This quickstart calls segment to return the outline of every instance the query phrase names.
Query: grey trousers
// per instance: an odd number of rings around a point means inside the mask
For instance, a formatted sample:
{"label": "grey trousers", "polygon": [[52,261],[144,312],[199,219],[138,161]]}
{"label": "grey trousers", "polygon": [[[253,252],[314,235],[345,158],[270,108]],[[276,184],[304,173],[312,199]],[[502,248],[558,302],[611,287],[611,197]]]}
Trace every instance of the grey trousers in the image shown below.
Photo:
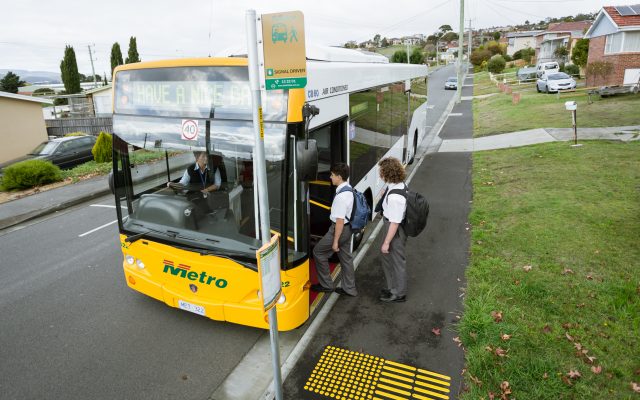
{"label": "grey trousers", "polygon": [[[342,273],[341,286],[344,291],[353,296],[357,295],[357,290],[355,284],[355,276],[353,262],[353,258],[351,252],[351,240],[352,232],[349,224],[345,224],[339,240],[339,247],[340,251],[337,254],[340,261]],[[333,288],[333,283],[330,274],[328,259],[334,253],[332,246],[335,230],[335,224],[332,224],[329,230],[315,246],[313,252],[319,283],[326,288]]]}
{"label": "grey trousers", "polygon": [[[382,263],[382,267],[385,277],[387,288],[392,294],[399,296],[405,296],[407,289],[407,282],[405,248],[407,237],[402,227],[400,225],[390,244],[388,254],[381,253]],[[385,238],[390,226],[390,222],[385,219],[384,224],[385,228],[383,238]]]}

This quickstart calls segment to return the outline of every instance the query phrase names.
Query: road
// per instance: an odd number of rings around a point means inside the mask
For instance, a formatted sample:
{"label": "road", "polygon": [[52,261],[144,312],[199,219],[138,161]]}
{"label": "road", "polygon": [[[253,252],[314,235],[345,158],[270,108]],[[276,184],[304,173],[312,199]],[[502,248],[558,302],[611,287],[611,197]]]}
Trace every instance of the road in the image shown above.
{"label": "road", "polygon": [[[0,391],[2,399],[170,399],[206,399],[223,383],[225,378],[266,331],[213,321],[173,308],[129,289],[124,280],[122,269],[122,255],[117,238],[114,204],[111,197],[105,197],[4,232],[0,232],[2,259],[0,266],[0,316],[2,334],[0,338]],[[433,73],[430,79],[428,125],[434,125],[455,92],[442,90],[446,78],[454,73],[451,65]]]}

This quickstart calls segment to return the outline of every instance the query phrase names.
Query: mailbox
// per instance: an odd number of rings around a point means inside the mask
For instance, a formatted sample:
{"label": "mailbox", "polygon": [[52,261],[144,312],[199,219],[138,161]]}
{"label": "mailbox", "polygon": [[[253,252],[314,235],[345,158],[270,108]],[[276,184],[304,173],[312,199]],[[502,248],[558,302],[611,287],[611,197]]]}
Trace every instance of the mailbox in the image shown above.
{"label": "mailbox", "polygon": [[574,101],[567,101],[566,103],[565,101],[565,106],[566,110],[570,111],[574,111],[577,110],[577,103]]}

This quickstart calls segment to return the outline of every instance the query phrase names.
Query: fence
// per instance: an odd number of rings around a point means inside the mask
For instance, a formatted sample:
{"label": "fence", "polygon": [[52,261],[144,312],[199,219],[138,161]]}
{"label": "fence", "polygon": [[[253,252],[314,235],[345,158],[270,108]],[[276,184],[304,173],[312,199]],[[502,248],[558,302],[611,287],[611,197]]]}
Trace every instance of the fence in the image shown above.
{"label": "fence", "polygon": [[48,135],[60,137],[73,132],[82,132],[93,135],[98,135],[100,131],[111,132],[112,130],[112,117],[88,117],[86,118],[73,118],[49,119],[45,120]]}

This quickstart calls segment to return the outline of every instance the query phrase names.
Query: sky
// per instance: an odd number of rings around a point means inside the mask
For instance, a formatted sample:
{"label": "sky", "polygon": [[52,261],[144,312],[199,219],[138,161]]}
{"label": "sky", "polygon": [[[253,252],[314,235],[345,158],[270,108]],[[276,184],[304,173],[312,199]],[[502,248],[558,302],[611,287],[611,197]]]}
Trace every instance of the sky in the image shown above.
{"label": "sky", "polygon": [[[399,37],[418,33],[431,34],[445,23],[457,31],[459,24],[459,0],[350,0],[322,0],[318,1],[286,0],[251,1],[247,0],[112,0],[106,2],[83,0],[46,1],[42,0],[7,0],[2,3],[3,18],[0,27],[0,69],[58,72],[66,44],[74,46],[79,70],[86,75],[92,74],[88,46],[91,45],[96,74],[110,74],[110,53],[113,43],[118,42],[125,59],[130,36],[135,36],[141,61],[189,57],[225,56],[241,52],[246,48],[245,17],[247,9],[255,9],[258,14],[296,10],[304,12],[306,41],[319,45],[341,45],[350,40],[361,42],[372,38],[377,33],[384,37]],[[633,0],[606,1],[602,0],[465,0],[465,27],[470,17],[473,28],[521,24],[526,20],[539,21],[547,17],[558,17],[598,11],[605,5],[635,4]]]}

